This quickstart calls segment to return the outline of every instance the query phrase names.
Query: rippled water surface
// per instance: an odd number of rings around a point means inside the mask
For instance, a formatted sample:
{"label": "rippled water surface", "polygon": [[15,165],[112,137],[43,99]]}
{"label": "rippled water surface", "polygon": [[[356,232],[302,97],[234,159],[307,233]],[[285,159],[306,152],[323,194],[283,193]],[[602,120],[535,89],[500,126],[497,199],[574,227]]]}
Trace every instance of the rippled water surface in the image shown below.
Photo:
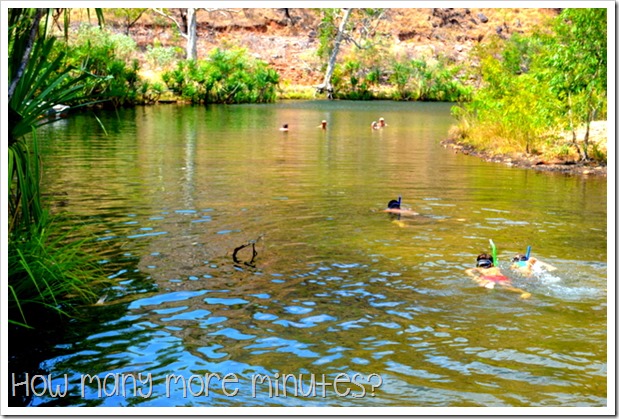
{"label": "rippled water surface", "polygon": [[[40,367],[59,385],[70,384],[66,397],[51,397],[40,384],[31,406],[603,406],[607,404],[607,191],[606,179],[539,173],[488,163],[444,149],[440,144],[452,122],[449,104],[318,102],[199,107],[166,105],[99,114],[105,132],[91,114],[78,115],[41,129],[46,195],[54,207],[96,238],[91,245],[106,256],[99,262],[115,283],[104,305],[88,308],[89,323],[76,325],[80,332],[58,345]],[[479,252],[489,251],[489,238],[497,244],[500,266],[508,273],[511,256],[531,245],[534,255],[559,269],[528,278],[511,273],[515,285],[533,293],[526,301],[510,291],[481,289],[464,274]],[[381,210],[398,195],[419,215],[396,219]],[[371,131],[370,122],[383,116],[389,125],[381,131]],[[86,374],[107,380],[100,393],[96,381],[82,383]],[[277,131],[282,123],[291,124],[289,133]],[[317,128],[322,119],[328,120],[328,131]]]}

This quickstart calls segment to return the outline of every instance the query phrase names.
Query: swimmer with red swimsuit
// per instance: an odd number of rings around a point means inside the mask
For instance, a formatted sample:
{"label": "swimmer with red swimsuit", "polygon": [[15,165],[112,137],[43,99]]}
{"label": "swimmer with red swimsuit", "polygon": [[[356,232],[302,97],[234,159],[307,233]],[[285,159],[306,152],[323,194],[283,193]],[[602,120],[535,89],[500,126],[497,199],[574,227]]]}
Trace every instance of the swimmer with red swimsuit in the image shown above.
{"label": "swimmer with red swimsuit", "polygon": [[495,285],[498,284],[503,288],[507,290],[520,293],[520,297],[524,299],[528,298],[532,295],[530,293],[512,286],[510,278],[503,275],[499,268],[493,265],[493,256],[483,253],[477,257],[477,264],[475,268],[470,268],[465,271],[465,273],[473,278],[473,280],[481,286],[490,289],[494,289]]}

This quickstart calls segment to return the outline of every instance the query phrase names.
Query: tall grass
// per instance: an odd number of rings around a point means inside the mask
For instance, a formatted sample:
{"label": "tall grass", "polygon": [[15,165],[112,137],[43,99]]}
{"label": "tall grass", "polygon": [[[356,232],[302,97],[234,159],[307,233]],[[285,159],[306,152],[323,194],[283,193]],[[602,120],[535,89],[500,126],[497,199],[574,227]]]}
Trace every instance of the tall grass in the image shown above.
{"label": "tall grass", "polygon": [[75,239],[75,231],[61,231],[54,223],[48,211],[42,206],[40,186],[41,174],[37,135],[35,131],[32,136],[31,147],[23,140],[18,141],[9,148],[9,207],[8,288],[9,322],[22,326],[31,327],[40,321],[40,317],[54,313],[62,317],[75,315],[77,306],[93,302],[96,298],[98,290],[108,282],[96,261],[96,255],[83,250],[87,238]]}
{"label": "tall grass", "polygon": [[79,306],[97,301],[97,290],[109,282],[94,259],[92,253],[88,253],[83,249],[87,239],[77,239],[72,237],[73,232],[61,232],[50,220],[46,210],[39,221],[30,225],[29,231],[23,231],[11,241],[8,253],[8,265],[10,274],[8,284],[8,298],[9,322],[21,326],[32,327],[42,322],[41,316],[48,316],[54,312],[58,317],[73,316],[79,313]]}

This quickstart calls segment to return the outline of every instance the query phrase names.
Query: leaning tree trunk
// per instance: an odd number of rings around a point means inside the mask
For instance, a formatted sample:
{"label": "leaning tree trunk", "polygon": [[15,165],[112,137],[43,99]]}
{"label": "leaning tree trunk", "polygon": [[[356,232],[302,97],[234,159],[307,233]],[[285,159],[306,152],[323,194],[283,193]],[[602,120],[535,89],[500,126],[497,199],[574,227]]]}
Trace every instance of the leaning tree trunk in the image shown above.
{"label": "leaning tree trunk", "polygon": [[187,34],[186,55],[188,60],[197,60],[197,28],[196,13],[196,9],[192,8],[187,8]]}
{"label": "leaning tree trunk", "polygon": [[331,78],[333,74],[338,53],[339,53],[339,49],[344,33],[346,24],[352,11],[351,7],[346,9],[342,9],[344,10],[344,15],[340,23],[336,37],[334,45],[333,50],[329,59],[324,81],[322,86],[327,92],[327,96],[329,99],[333,99],[333,89],[331,85]]}
{"label": "leaning tree trunk", "polygon": [[197,60],[197,33],[196,8],[180,9],[181,22],[177,21],[174,17],[166,13],[162,9],[152,8],[153,11],[161,15],[174,22],[179,30],[181,36],[186,39],[186,59],[191,60]]}

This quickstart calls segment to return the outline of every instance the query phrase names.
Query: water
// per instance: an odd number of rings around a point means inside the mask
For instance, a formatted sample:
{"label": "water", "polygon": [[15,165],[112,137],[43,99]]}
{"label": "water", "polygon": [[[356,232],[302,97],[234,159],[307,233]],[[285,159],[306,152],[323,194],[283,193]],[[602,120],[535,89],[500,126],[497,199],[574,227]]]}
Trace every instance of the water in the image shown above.
{"label": "water", "polygon": [[[484,406],[605,406],[607,402],[607,180],[535,172],[488,163],[444,149],[440,144],[452,122],[448,104],[320,102],[198,107],[168,105],[99,114],[106,131],[88,113],[59,121],[41,130],[46,195],[53,207],[96,238],[91,245],[104,255],[101,264],[115,284],[103,306],[85,308],[85,317],[39,366],[57,385],[69,384],[66,397],[52,397],[39,379],[30,406]],[[500,265],[507,272],[511,257],[531,245],[535,256],[559,268],[527,279],[511,273],[514,284],[534,294],[527,301],[508,291],[481,289],[464,274],[481,251],[489,251],[489,238],[497,244]],[[396,196],[420,215],[395,219],[381,210]],[[389,125],[381,131],[370,130],[370,122],[383,116]],[[327,132],[317,128],[323,118],[329,123]],[[292,127],[286,134],[277,130],[284,122]]]}

